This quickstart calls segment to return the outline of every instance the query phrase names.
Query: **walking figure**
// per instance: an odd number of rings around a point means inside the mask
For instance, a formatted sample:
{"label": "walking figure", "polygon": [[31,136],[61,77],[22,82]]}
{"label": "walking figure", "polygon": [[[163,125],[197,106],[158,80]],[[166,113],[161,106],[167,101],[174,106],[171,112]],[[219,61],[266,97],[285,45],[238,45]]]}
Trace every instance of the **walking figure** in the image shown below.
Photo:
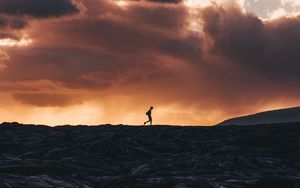
{"label": "walking figure", "polygon": [[146,123],[150,122],[150,125],[152,125],[152,120],[151,111],[153,110],[153,106],[149,107],[151,108],[146,112],[146,114],[148,117],[148,121],[144,122],[144,125],[146,125]]}

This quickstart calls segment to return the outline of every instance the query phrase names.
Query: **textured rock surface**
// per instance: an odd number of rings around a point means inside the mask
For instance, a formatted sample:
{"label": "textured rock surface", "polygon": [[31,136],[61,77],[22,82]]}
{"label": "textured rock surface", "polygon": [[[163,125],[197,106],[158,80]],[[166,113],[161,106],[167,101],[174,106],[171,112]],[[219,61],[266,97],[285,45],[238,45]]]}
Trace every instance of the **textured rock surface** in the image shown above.
{"label": "textured rock surface", "polygon": [[190,187],[211,188],[236,188],[240,187],[253,188],[295,188],[300,187],[300,124],[292,124],[249,126],[235,127],[231,126],[223,127],[173,127],[163,126],[141,127],[119,126],[100,126],[94,127],[78,126],[74,127],[66,126],[52,128],[44,126],[10,124],[6,123],[0,125],[0,188],[44,188],[59,187],[63,188],[74,187],[86,188],[95,187],[125,188],[140,187],[186,188]]}

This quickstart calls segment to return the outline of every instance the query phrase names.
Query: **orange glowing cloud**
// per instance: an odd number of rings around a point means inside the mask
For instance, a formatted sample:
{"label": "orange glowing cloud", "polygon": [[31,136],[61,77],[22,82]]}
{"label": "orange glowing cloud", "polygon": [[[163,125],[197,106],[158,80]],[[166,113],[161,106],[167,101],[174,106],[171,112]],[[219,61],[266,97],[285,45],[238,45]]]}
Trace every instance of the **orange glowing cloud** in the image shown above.
{"label": "orange glowing cloud", "polygon": [[[26,123],[59,124],[101,124],[106,123],[139,125],[146,119],[145,112],[150,105],[154,106],[153,116],[155,124],[192,125],[212,125],[230,117],[268,109],[293,106],[300,103],[299,86],[299,64],[300,56],[298,52],[300,25],[300,17],[289,17],[265,21],[258,16],[242,7],[243,1],[225,3],[221,2],[213,3],[207,2],[171,0],[129,1],[90,0],[58,1],[42,0],[50,8],[35,9],[17,0],[0,2],[0,78],[1,98],[0,117],[2,121],[18,121]],[[41,2],[29,0],[38,7]]]}

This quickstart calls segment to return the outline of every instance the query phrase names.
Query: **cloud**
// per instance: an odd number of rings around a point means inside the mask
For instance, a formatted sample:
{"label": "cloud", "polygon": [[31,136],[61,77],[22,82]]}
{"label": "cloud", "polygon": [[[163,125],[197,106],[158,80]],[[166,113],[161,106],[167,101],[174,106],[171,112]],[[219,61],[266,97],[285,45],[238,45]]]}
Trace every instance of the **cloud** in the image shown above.
{"label": "cloud", "polygon": [[57,93],[14,93],[13,96],[14,100],[18,101],[24,104],[31,105],[39,107],[60,107],[73,105],[80,104],[84,101],[78,99],[78,97],[74,97],[74,95],[61,94]]}
{"label": "cloud", "polygon": [[9,58],[8,54],[4,51],[0,49],[0,61],[3,60],[9,60]]}
{"label": "cloud", "polygon": [[30,22],[35,19],[40,19],[55,18],[69,15],[78,13],[79,11],[78,7],[71,1],[67,0],[55,0],[57,1],[45,0],[2,0],[0,3],[0,39],[13,41],[6,44],[6,42],[1,41],[1,46],[9,46],[7,47],[16,46],[20,46],[16,44],[23,43],[22,39],[24,38],[24,30],[28,27]]}
{"label": "cloud", "polygon": [[295,80],[289,77],[294,76],[292,69],[298,70],[299,65],[297,62],[300,58],[300,56],[297,52],[296,47],[300,41],[300,37],[296,33],[300,32],[300,17],[292,18],[283,18],[269,22],[263,22],[252,14],[246,14],[235,8],[227,9],[220,7],[211,7],[203,10],[204,29],[206,36],[206,38],[211,40],[213,44],[209,47],[209,51],[214,55],[219,55],[229,60],[231,64],[245,69],[245,71],[252,71],[265,76],[270,74],[283,76],[284,77],[279,79],[290,78],[291,81]]}
{"label": "cloud", "polygon": [[7,66],[7,62],[6,61],[10,59],[10,58],[6,52],[0,49],[0,72],[3,68],[4,70]]}
{"label": "cloud", "polygon": [[267,22],[263,22],[258,18],[252,14],[244,13],[239,9],[233,6],[225,9],[224,7],[212,6],[202,10],[202,16],[205,35],[204,37],[207,42],[207,53],[209,57],[215,57],[206,60],[210,62],[216,61],[210,67],[214,73],[214,79],[210,78],[215,86],[215,90],[223,96],[217,96],[217,100],[221,99],[224,103],[226,109],[233,105],[232,102],[225,102],[226,101],[234,101],[239,104],[242,104],[240,108],[246,108],[251,105],[249,101],[261,103],[271,103],[277,100],[282,100],[283,95],[291,98],[295,98],[299,97],[299,90],[296,84],[300,80],[299,73],[299,62],[300,57],[296,47],[298,45],[300,37],[296,34],[299,30],[300,21],[299,17],[295,18],[284,18]]}
{"label": "cloud", "polygon": [[0,13],[0,40],[3,39],[7,39],[18,40],[21,38],[20,34],[16,33],[15,31],[21,30],[26,28],[28,25],[27,21],[21,18],[14,17],[2,15]]}
{"label": "cloud", "polygon": [[251,14],[246,14],[242,13],[240,9],[236,7],[232,7],[225,9],[222,7],[214,6],[206,8],[202,11],[203,25],[205,34],[207,38],[211,39],[213,43],[210,50],[214,53],[218,53],[229,58],[238,59],[242,59],[248,61],[250,61],[260,56],[263,52],[267,44],[266,38],[267,34],[264,24],[260,19],[255,16]]}
{"label": "cloud", "polygon": [[300,11],[300,5],[299,1],[293,0],[283,0],[285,1],[279,0],[246,0],[244,3],[245,8],[249,11],[255,12],[258,16],[264,19],[275,19],[280,17],[289,16],[294,16],[299,15]]}
{"label": "cloud", "polygon": [[19,18],[14,18],[6,16],[0,15],[0,28],[3,29],[22,29],[27,27],[27,22]]}
{"label": "cloud", "polygon": [[[149,3],[144,1],[133,3],[125,9],[118,6],[112,1],[89,0],[80,2],[86,9],[85,15],[75,19],[60,19],[48,21],[37,19],[21,29],[34,39],[34,43],[23,48],[13,47],[6,51],[10,57],[9,64],[1,71],[0,78],[3,91],[21,105],[28,104],[40,107],[67,107],[87,100],[100,107],[108,122],[116,117],[109,115],[117,113],[120,120],[138,114],[150,104],[156,107],[160,113],[156,116],[158,120],[173,124],[186,120],[187,124],[214,124],[226,117],[254,112],[278,104],[285,106],[293,101],[300,101],[299,89],[300,71],[298,47],[300,40],[300,17],[283,18],[275,20],[263,21],[253,13],[246,12],[234,4],[212,5],[205,8],[192,9],[197,13],[191,15],[190,10],[182,3],[163,3]],[[5,31],[1,32],[3,38],[19,37],[8,24],[2,24]],[[22,15],[46,19],[50,16],[49,12],[43,16],[36,13],[27,13],[23,11]],[[188,30],[191,20],[201,24],[198,32]],[[50,83],[52,90],[44,86]]]}
{"label": "cloud", "polygon": [[[166,56],[175,55],[182,58],[193,56],[198,56],[198,51],[194,50],[190,52],[178,53],[191,45],[196,49],[202,46],[194,41],[198,39],[190,36],[184,36],[180,33],[186,23],[187,13],[183,6],[153,8],[150,10],[143,6],[138,7],[134,7],[128,12],[119,11],[114,14],[127,18],[125,21],[122,19],[118,20],[107,18],[101,16],[96,19],[92,16],[74,20],[62,20],[50,23],[37,22],[27,31],[30,36],[35,36],[36,45],[26,49],[11,49],[11,53],[14,53],[14,59],[11,64],[2,75],[2,79],[51,79],[62,82],[67,86],[82,87],[98,87],[102,88],[112,82],[120,82],[118,77],[112,76],[115,74],[121,74],[125,75],[129,72],[136,76],[135,70],[143,71],[146,78],[148,70],[153,69],[149,74],[153,72],[160,72],[159,67],[164,66],[154,62],[159,57],[155,57],[157,52],[163,51]],[[31,70],[25,69],[29,66],[33,68]],[[114,9],[112,5],[107,10]],[[29,73],[36,70],[36,74]],[[95,82],[98,75],[98,83]],[[86,5],[88,9],[91,7]]]}
{"label": "cloud", "polygon": [[77,8],[70,0],[33,0],[1,0],[0,3],[0,13],[9,15],[18,16],[28,16],[37,18],[41,18],[56,17],[65,15],[70,14],[78,13],[79,10]]}

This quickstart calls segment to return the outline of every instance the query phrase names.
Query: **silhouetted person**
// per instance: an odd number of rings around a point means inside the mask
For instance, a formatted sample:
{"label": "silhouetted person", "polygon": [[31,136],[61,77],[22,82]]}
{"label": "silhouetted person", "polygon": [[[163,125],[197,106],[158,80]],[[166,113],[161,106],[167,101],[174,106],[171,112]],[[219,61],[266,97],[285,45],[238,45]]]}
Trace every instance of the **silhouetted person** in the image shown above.
{"label": "silhouetted person", "polygon": [[144,125],[146,125],[146,123],[150,122],[150,125],[152,125],[152,118],[151,113],[153,109],[153,106],[149,107],[151,108],[146,112],[146,114],[148,117],[148,121],[144,122]]}

